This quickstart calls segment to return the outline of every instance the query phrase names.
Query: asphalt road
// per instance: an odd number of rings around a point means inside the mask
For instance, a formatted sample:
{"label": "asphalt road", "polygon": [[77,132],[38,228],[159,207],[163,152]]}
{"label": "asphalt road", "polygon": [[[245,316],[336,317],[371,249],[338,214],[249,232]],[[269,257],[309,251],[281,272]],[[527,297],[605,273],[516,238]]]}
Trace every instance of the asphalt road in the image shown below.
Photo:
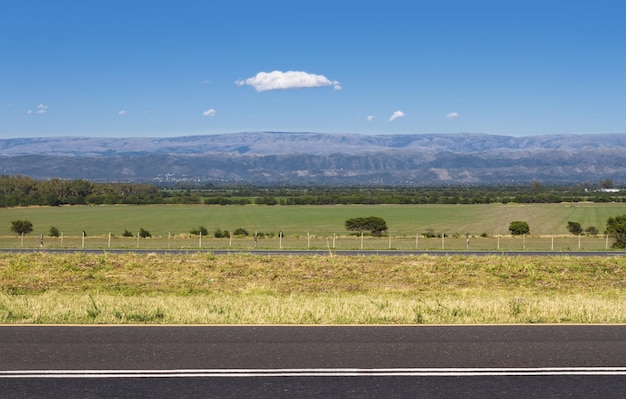
{"label": "asphalt road", "polygon": [[626,326],[581,326],[210,326],[0,326],[0,398],[174,397],[199,398],[291,398],[314,397],[366,398],[463,397],[545,397],[616,398],[626,396]]}

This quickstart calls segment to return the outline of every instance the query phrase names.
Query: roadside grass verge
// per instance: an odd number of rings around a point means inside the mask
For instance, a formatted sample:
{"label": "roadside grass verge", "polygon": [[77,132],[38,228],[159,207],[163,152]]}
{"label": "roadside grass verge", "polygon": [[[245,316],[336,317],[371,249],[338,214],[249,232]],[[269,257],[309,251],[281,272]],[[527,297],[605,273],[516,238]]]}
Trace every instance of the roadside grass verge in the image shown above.
{"label": "roadside grass verge", "polygon": [[206,252],[190,255],[123,254],[52,254],[43,252],[27,254],[0,254],[0,323],[103,324],[345,324],[604,323],[626,323],[626,259],[622,257],[555,257],[379,256],[353,257],[228,255],[219,257]]}

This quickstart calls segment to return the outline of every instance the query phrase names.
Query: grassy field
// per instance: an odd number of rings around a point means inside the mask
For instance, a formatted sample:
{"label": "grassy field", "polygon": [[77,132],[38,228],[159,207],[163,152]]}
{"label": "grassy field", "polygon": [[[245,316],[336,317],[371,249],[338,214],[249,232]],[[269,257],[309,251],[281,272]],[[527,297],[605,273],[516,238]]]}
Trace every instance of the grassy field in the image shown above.
{"label": "grassy field", "polygon": [[533,236],[567,234],[567,221],[579,222],[583,228],[594,226],[600,231],[604,230],[608,217],[626,214],[626,203],[598,204],[594,203],[522,205],[517,204],[463,205],[387,205],[311,206],[210,206],[203,205],[170,206],[75,206],[10,208],[0,209],[0,236],[12,236],[10,229],[12,220],[25,219],[33,222],[35,234],[48,232],[51,226],[55,226],[67,236],[79,236],[84,230],[89,237],[111,234],[118,236],[126,230],[136,233],[141,228],[148,230],[154,236],[166,237],[170,234],[188,233],[191,229],[204,225],[211,233],[217,228],[232,231],[241,226],[251,232],[284,232],[285,236],[305,236],[309,233],[318,236],[346,235],[344,223],[347,218],[377,216],[386,220],[391,236],[414,236],[429,229],[450,235],[469,233],[476,236],[485,233],[492,236],[509,234],[508,227],[511,221],[520,220],[528,222]]}
{"label": "grassy field", "polygon": [[394,256],[375,257],[300,256],[214,255],[204,252],[186,256],[144,254],[64,254],[33,253],[29,254],[0,254],[0,323],[123,323],[370,324],[494,323],[626,323],[626,257],[468,257]]}

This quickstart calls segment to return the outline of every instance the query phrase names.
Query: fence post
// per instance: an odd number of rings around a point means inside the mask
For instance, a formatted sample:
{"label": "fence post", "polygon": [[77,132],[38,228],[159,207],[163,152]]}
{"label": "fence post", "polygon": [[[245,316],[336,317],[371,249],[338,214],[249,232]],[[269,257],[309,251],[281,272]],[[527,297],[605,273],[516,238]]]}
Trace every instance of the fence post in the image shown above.
{"label": "fence post", "polygon": [[137,245],[136,243],[137,248],[139,248],[139,244],[140,234],[138,231],[137,236]]}
{"label": "fence post", "polygon": [[445,233],[443,233],[441,234],[442,244],[442,250],[446,249],[445,248]]}
{"label": "fence post", "polygon": [[81,249],[82,247],[84,250],[85,244],[85,233],[83,230],[82,235]]}
{"label": "fence post", "polygon": [[360,249],[363,250],[363,231],[361,231],[361,240]]}
{"label": "fence post", "polygon": [[199,235],[199,248],[202,248],[202,233],[200,230]]}
{"label": "fence post", "polygon": [[415,248],[417,251],[418,247],[418,241],[419,233],[416,233],[415,244]]}
{"label": "fence post", "polygon": [[310,249],[310,234],[311,233],[307,232],[307,248]]}

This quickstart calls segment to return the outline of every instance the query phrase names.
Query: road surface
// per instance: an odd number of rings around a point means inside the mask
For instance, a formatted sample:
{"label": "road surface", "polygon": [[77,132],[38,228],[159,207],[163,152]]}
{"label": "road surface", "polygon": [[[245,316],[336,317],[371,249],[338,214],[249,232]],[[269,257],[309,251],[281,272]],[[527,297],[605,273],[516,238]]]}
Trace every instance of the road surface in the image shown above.
{"label": "road surface", "polygon": [[286,398],[319,397],[362,398],[467,397],[570,397],[591,398],[624,397],[626,393],[626,326],[556,326],[514,326],[0,326],[0,398],[174,397],[205,398]]}

